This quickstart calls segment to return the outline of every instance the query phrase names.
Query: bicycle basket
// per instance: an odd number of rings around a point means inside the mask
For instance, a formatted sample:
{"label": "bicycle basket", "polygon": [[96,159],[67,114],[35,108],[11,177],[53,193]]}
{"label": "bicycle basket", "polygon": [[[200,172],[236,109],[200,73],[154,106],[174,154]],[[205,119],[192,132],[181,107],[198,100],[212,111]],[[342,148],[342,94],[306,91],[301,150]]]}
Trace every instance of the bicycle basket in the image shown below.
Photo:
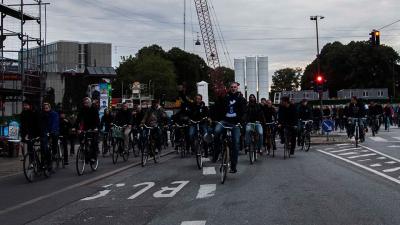
{"label": "bicycle basket", "polygon": [[115,138],[124,138],[124,133],[123,128],[117,127],[113,127],[112,130],[112,137]]}

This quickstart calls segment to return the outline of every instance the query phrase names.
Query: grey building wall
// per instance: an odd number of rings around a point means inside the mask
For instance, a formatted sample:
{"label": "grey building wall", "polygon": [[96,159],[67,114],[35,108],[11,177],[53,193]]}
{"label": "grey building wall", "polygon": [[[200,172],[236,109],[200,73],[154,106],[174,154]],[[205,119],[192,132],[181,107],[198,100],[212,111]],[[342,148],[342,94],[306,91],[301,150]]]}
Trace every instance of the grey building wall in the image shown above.
{"label": "grey building wall", "polygon": [[375,88],[371,89],[347,89],[341,90],[337,92],[337,95],[339,99],[350,99],[352,96],[356,96],[357,98],[370,99],[387,99],[389,95],[388,94],[388,89],[386,88]]}
{"label": "grey building wall", "polygon": [[111,53],[112,49],[111,48],[111,44],[99,43],[88,43],[87,46],[87,66],[106,67],[111,67],[112,58],[111,57]]}

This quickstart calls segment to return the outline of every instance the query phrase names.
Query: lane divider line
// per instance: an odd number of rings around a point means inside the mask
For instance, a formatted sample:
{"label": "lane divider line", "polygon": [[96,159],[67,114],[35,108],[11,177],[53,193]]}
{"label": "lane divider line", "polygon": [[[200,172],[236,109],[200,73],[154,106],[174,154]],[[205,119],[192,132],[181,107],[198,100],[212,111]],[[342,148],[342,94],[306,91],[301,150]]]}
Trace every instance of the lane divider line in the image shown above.
{"label": "lane divider line", "polygon": [[184,221],[180,224],[183,225],[206,225],[206,221]]}

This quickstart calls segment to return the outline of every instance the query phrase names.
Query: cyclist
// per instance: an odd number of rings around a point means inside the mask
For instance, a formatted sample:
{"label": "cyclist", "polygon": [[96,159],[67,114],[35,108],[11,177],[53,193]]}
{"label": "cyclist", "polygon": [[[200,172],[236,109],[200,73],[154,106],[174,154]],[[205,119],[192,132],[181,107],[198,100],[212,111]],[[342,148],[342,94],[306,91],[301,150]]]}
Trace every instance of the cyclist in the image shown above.
{"label": "cyclist", "polygon": [[[86,96],[83,100],[83,106],[79,112],[77,118],[76,123],[76,127],[79,135],[82,131],[86,131],[91,130],[95,132],[97,132],[100,125],[99,113],[96,107],[97,106],[92,106],[92,103],[90,98]],[[93,140],[92,145],[89,151],[88,156],[92,162],[95,162],[97,158],[98,146],[98,135],[94,134],[93,135]],[[82,138],[81,136],[81,140],[82,142]]]}
{"label": "cyclist", "polygon": [[[200,125],[200,129],[202,133],[202,135],[206,135],[208,132],[208,126],[207,121],[202,120],[209,117],[209,110],[207,106],[205,106],[205,104],[202,99],[202,95],[201,94],[197,94],[195,98],[195,102],[194,103],[190,105],[189,112],[189,119],[195,121],[201,121]],[[196,125],[191,125],[189,128],[189,140],[192,145],[194,142],[195,137],[197,129]],[[194,146],[193,145],[192,148],[192,152],[194,148]]]}
{"label": "cyclist", "polygon": [[152,101],[152,105],[146,112],[141,122],[141,124],[143,124],[149,127],[154,127],[156,132],[152,133],[157,136],[155,138],[157,147],[156,152],[161,151],[161,143],[162,131],[160,127],[161,125],[162,127],[163,122],[167,117],[167,116],[163,108],[159,105],[159,100],[155,99],[153,100]]}
{"label": "cyclist", "polygon": [[71,127],[72,129],[72,124],[66,117],[65,113],[61,111],[59,113],[60,132],[60,136],[64,137],[61,140],[61,144],[63,147],[63,153],[64,161],[64,165],[68,165],[69,164],[68,155],[68,137]]}
{"label": "cyclist", "polygon": [[[230,173],[237,173],[237,168],[238,154],[240,146],[240,127],[235,126],[240,123],[245,109],[246,104],[246,100],[238,91],[238,85],[236,82],[232,82],[228,93],[223,99],[220,106],[223,120],[218,123],[215,128],[215,142],[216,146],[221,146],[220,139],[221,134],[224,130],[223,126],[227,126],[234,127],[232,131],[233,145],[231,156],[231,169]],[[215,163],[221,150],[221,148],[217,147],[214,155],[213,160]]]}
{"label": "cyclist", "polygon": [[20,130],[23,144],[24,143],[26,143],[28,153],[32,153],[33,151],[33,143],[26,141],[40,136],[40,131],[39,114],[38,112],[34,110],[32,104],[28,100],[24,100],[23,103],[23,109],[20,115],[20,119],[21,125]]}
{"label": "cyclist", "polygon": [[132,113],[128,110],[128,106],[126,102],[124,102],[121,109],[117,114],[115,118],[115,123],[117,126],[124,127],[124,147],[126,151],[129,147],[129,136],[131,132],[132,126]]}
{"label": "cyclist", "polygon": [[[264,118],[266,123],[271,123],[277,121],[277,115],[276,110],[272,104],[272,101],[270,100],[266,100],[264,97],[262,100],[263,108],[262,106]],[[270,151],[271,145],[270,140],[265,137],[264,136],[265,143],[267,146],[267,150]],[[275,129],[273,129],[271,130],[272,134],[272,138],[275,138]],[[276,146],[274,141],[272,146],[273,150],[276,150]],[[266,126],[262,129],[266,130]],[[267,135],[266,131],[265,134],[266,135]]]}
{"label": "cyclist", "polygon": [[[43,110],[41,114],[41,120],[40,118],[41,126],[41,148],[44,152],[45,157],[48,164],[48,170],[50,171],[52,170],[51,165],[51,154],[55,154],[57,150],[59,130],[59,114],[52,110],[50,105],[48,102],[44,102],[43,105]],[[49,149],[49,141],[53,142],[51,143],[52,149]]]}
{"label": "cyclist", "polygon": [[[101,119],[100,124],[100,130],[102,131],[103,135],[103,143],[106,143],[107,141],[108,136],[110,133],[111,127],[114,120],[114,119],[111,114],[109,110],[108,109],[104,109],[104,114]],[[106,154],[108,150],[105,148],[103,153],[101,154]]]}
{"label": "cyclist", "polygon": [[297,117],[297,111],[295,105],[291,104],[290,101],[289,97],[285,96],[284,95],[281,99],[281,104],[278,111],[278,121],[280,129],[281,135],[281,142],[283,145],[284,141],[284,130],[285,126],[288,130],[289,128],[291,146],[290,153],[292,155],[293,155],[295,150],[296,144],[296,128],[298,120]]}
{"label": "cyclist", "polygon": [[307,99],[303,99],[301,103],[298,108],[298,118],[299,116],[298,126],[299,130],[298,135],[298,139],[297,143],[300,147],[300,136],[302,133],[304,128],[302,125],[302,121],[305,121],[312,120],[312,109],[308,106],[308,102]]}
{"label": "cyclist", "polygon": [[393,121],[393,117],[394,111],[391,105],[389,104],[391,103],[387,103],[384,108],[384,116],[385,130],[388,130]]}
{"label": "cyclist", "polygon": [[[372,101],[371,101],[369,106],[368,115],[370,123],[371,128],[372,127],[376,117],[381,118],[383,114],[383,110],[382,106],[377,104],[376,102]],[[380,127],[380,123],[379,121],[376,132],[378,132],[378,131]]]}
{"label": "cyclist", "polygon": [[[363,103],[356,98],[358,97],[353,96],[351,99],[351,101],[348,106],[347,113],[346,117],[351,118],[355,118],[360,120],[359,127],[360,125],[360,141],[363,142],[365,138],[364,134],[364,130],[365,126],[363,118],[366,116],[366,109]],[[350,138],[354,136],[354,132],[355,132],[354,128],[355,128],[353,123],[352,126],[348,126],[348,133]]]}
{"label": "cyclist", "polygon": [[[259,137],[258,144],[257,142],[258,151],[261,151],[261,147],[263,144],[263,129],[262,124],[266,123],[265,122],[262,106],[258,103],[254,94],[250,94],[249,99],[249,101],[246,107],[244,112],[243,121],[246,125],[245,130],[245,148],[246,153],[249,151],[251,142],[251,135],[250,137],[251,132],[257,132]],[[251,123],[255,124],[254,128],[250,123]]]}

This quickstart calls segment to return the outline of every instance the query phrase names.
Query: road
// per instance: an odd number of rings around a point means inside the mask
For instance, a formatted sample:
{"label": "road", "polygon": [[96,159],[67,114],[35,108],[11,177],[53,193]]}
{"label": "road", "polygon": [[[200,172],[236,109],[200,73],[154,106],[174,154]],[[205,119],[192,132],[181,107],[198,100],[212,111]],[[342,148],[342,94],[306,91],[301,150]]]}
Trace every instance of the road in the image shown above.
{"label": "road", "polygon": [[[366,142],[356,149],[354,144],[316,145],[308,152],[297,151],[294,158],[283,160],[283,153],[280,146],[275,158],[262,158],[251,166],[247,157],[241,154],[237,174],[229,174],[225,185],[219,183],[219,166],[208,161],[202,171],[197,169],[194,158],[181,159],[175,154],[166,155],[159,164],[150,164],[144,168],[131,163],[126,163],[115,166],[103,162],[103,170],[77,177],[71,168],[56,174],[49,179],[27,184],[21,175],[9,177],[0,181],[0,224],[101,224],[196,225],[291,224],[400,224],[400,216],[398,212],[400,205],[400,146],[400,129],[393,129],[389,132],[382,131],[377,137],[367,137]],[[119,173],[112,172],[116,169],[121,169]]]}

